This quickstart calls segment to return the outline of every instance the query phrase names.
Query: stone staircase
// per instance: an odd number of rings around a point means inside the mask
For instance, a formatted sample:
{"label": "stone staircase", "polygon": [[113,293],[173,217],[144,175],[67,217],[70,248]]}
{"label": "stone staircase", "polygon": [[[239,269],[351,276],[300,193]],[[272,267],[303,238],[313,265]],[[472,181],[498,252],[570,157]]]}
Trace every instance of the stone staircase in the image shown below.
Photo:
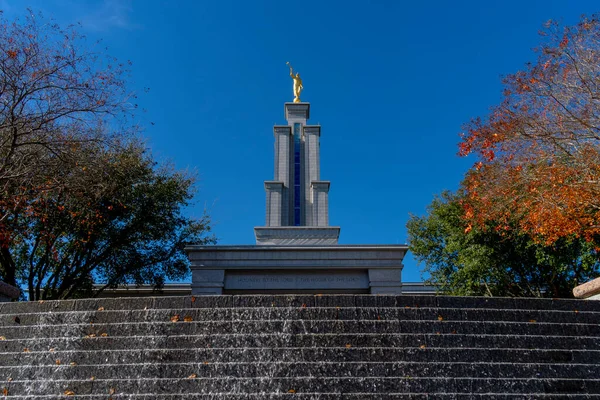
{"label": "stone staircase", "polygon": [[248,399],[317,399],[321,400],[432,399],[600,399],[600,301],[410,296],[319,295],[315,296],[227,296],[105,299],[9,303],[0,303],[0,399]]}

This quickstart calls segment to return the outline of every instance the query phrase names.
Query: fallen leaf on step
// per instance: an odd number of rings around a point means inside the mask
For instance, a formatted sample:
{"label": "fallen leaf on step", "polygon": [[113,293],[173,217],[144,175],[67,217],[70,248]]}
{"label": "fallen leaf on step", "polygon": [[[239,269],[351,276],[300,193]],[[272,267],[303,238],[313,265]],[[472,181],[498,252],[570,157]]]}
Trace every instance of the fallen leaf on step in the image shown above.
{"label": "fallen leaf on step", "polygon": [[8,396],[8,388],[4,387],[2,392],[4,396]]}
{"label": "fallen leaf on step", "polygon": [[88,339],[96,337],[96,335],[94,334],[89,334],[85,336],[84,335],[84,339]]}
{"label": "fallen leaf on step", "polygon": [[114,388],[110,388],[109,391],[109,395],[113,395],[114,394],[116,390]]}
{"label": "fallen leaf on step", "polygon": [[75,362],[70,362],[70,366],[75,366],[78,364]]}
{"label": "fallen leaf on step", "polygon": [[443,321],[443,317],[439,315],[438,318],[437,316],[438,321]]}
{"label": "fallen leaf on step", "polygon": [[39,304],[43,304],[44,302],[44,300],[39,300]]}
{"label": "fallen leaf on step", "polygon": [[529,320],[530,323],[536,323],[537,321],[533,319]]}
{"label": "fallen leaf on step", "polygon": [[426,347],[426,345],[422,345],[418,347],[421,349],[425,349]]}
{"label": "fallen leaf on step", "polygon": [[8,382],[12,382],[13,380],[12,376],[11,378],[10,376],[7,380]]}
{"label": "fallen leaf on step", "polygon": [[378,320],[381,320],[381,316],[379,314],[377,317]]}
{"label": "fallen leaf on step", "polygon": [[205,361],[204,364],[207,365],[210,363],[207,361]]}
{"label": "fallen leaf on step", "polygon": [[196,300],[196,297],[194,296],[191,297],[191,301],[193,304]]}
{"label": "fallen leaf on step", "polygon": [[288,393],[296,393],[296,390],[294,389],[290,389],[289,388]]}
{"label": "fallen leaf on step", "polygon": [[75,394],[75,392],[71,390],[65,390],[64,395],[69,396],[74,396]]}
{"label": "fallen leaf on step", "polygon": [[99,307],[97,311],[104,311],[105,310],[104,307],[100,306],[102,307]]}
{"label": "fallen leaf on step", "polygon": [[93,376],[89,379],[93,381],[96,379],[95,376]]}
{"label": "fallen leaf on step", "polygon": [[60,359],[57,359],[55,362],[56,365],[61,365],[61,363]]}
{"label": "fallen leaf on step", "polygon": [[344,346],[349,349],[350,347],[351,349],[351,343],[350,345],[349,343]]}
{"label": "fallen leaf on step", "polygon": [[308,307],[307,306],[306,303],[303,303],[301,307],[304,308]]}
{"label": "fallen leaf on step", "polygon": [[193,379],[197,378],[197,374],[194,373],[194,374],[189,375],[188,378],[189,379]]}
{"label": "fallen leaf on step", "polygon": [[575,313],[579,313],[579,311],[578,310],[574,310]]}
{"label": "fallen leaf on step", "polygon": [[193,321],[192,317],[188,315],[189,316],[185,316],[184,319],[185,322],[191,322]]}
{"label": "fallen leaf on step", "polygon": [[55,348],[51,348],[50,347],[49,352],[54,352],[55,350]]}
{"label": "fallen leaf on step", "polygon": [[5,341],[6,339],[6,337],[4,336],[0,336],[0,341]]}
{"label": "fallen leaf on step", "polygon": [[175,322],[174,323],[179,321],[179,315],[177,314],[175,315],[170,318],[171,322]]}
{"label": "fallen leaf on step", "polygon": [[104,337],[108,337],[108,334],[106,333],[102,333],[101,336]]}
{"label": "fallen leaf on step", "polygon": [[31,351],[27,348],[25,348],[24,347],[23,352],[29,352]]}

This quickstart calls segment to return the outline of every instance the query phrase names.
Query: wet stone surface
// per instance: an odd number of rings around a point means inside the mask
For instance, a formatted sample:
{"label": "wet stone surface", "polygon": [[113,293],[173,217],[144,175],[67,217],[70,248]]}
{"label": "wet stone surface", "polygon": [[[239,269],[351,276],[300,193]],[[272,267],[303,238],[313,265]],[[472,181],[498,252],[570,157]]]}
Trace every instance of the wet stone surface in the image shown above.
{"label": "wet stone surface", "polygon": [[0,303],[0,399],[68,398],[111,399],[390,399],[600,399],[600,303],[574,300],[438,297],[433,296],[301,295],[297,296],[223,296],[101,299],[8,303]]}

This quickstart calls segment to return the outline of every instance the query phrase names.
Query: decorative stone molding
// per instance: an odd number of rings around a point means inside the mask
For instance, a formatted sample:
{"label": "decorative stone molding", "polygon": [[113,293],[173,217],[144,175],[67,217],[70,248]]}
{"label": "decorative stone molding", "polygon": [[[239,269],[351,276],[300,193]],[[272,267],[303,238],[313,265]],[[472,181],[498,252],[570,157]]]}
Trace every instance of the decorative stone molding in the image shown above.
{"label": "decorative stone molding", "polygon": [[20,295],[20,290],[17,288],[0,281],[0,302],[5,302],[10,301],[14,299],[17,299]]}
{"label": "decorative stone molding", "polygon": [[310,103],[303,102],[305,103],[285,103],[284,108],[285,106],[285,116],[286,120],[303,120],[304,122],[309,119],[310,113]]}
{"label": "decorative stone molding", "polygon": [[576,298],[586,299],[591,300],[600,300],[600,277],[581,285],[577,286],[573,289],[573,293]]}
{"label": "decorative stone molding", "polygon": [[295,227],[285,226],[276,227],[254,227],[257,246],[258,245],[330,245],[337,244],[341,227],[330,227],[326,226],[320,227]]}

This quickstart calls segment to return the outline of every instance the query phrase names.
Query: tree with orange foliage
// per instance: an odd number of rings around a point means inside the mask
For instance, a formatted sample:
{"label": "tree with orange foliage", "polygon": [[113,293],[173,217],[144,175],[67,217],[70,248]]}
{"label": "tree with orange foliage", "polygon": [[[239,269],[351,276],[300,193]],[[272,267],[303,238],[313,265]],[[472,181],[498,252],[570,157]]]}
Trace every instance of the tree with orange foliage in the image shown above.
{"label": "tree with orange foliage", "polygon": [[525,297],[573,297],[573,286],[597,277],[600,272],[600,261],[594,249],[594,245],[581,238],[567,237],[561,238],[550,245],[535,241],[530,234],[521,230],[517,220],[506,221],[508,229],[497,230],[498,223],[489,220],[484,226],[474,225],[464,216],[466,211],[463,205],[466,194],[460,189],[457,193],[445,192],[435,198],[427,208],[427,216],[411,216],[407,225],[410,252],[423,267],[426,283],[431,284],[444,294],[463,295]]}
{"label": "tree with orange foliage", "polygon": [[475,119],[466,125],[458,153],[463,156],[475,153],[477,160],[462,184],[467,194],[463,202],[469,226],[485,227],[489,221],[495,221],[494,229],[499,232],[511,230],[511,222],[518,221],[518,228],[547,245],[555,243],[561,238],[578,237],[600,245],[600,15],[584,17],[576,26],[562,28],[556,22],[549,22],[541,33],[542,43],[536,51],[538,59],[523,70],[504,78],[504,93],[502,102],[491,110],[491,115],[483,119]]}

